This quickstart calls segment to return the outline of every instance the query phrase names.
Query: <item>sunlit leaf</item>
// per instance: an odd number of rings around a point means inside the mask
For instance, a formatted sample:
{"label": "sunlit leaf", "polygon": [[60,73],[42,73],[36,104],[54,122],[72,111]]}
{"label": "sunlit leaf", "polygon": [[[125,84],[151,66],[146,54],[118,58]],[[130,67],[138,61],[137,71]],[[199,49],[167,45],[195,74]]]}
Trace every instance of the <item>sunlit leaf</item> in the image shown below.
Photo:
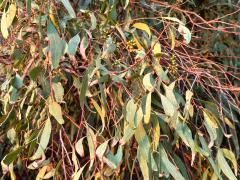
{"label": "sunlit leaf", "polygon": [[126,107],[126,120],[132,127],[133,128],[135,127],[134,120],[135,114],[137,110],[137,105],[135,104],[133,99],[130,99],[127,104]]}
{"label": "sunlit leaf", "polygon": [[17,4],[14,3],[10,4],[10,5],[8,9],[6,14],[7,22],[7,28],[9,28],[11,26],[14,19],[16,15],[17,9],[16,5]]}
{"label": "sunlit leaf", "polygon": [[78,154],[82,157],[84,157],[84,150],[83,145],[83,141],[85,137],[84,137],[80,139],[79,139],[75,145],[75,148]]}
{"label": "sunlit leaf", "polygon": [[144,123],[148,124],[150,122],[151,110],[151,99],[152,93],[150,92],[145,96],[144,96],[142,104],[144,119]]}
{"label": "sunlit leaf", "polygon": [[1,18],[1,32],[2,34],[5,39],[8,38],[9,32],[8,34],[7,21],[6,13],[4,10]]}
{"label": "sunlit leaf", "polygon": [[217,159],[219,167],[220,167],[223,172],[229,179],[233,180],[237,180],[237,179],[229,166],[225,158],[224,157],[223,153],[221,149],[218,149],[217,155]]}
{"label": "sunlit leaf", "polygon": [[51,101],[48,106],[49,108],[49,113],[56,119],[59,124],[64,124],[64,120],[62,116],[62,111],[61,107],[57,102],[53,101]]}
{"label": "sunlit leaf", "polygon": [[139,23],[141,22],[133,24],[133,28],[134,26],[136,28],[144,31],[148,33],[147,34],[149,35],[149,38],[151,36],[151,32],[149,26],[147,24],[143,23]]}
{"label": "sunlit leaf", "polygon": [[144,86],[148,91],[153,92],[154,90],[154,81],[152,76],[151,73],[149,73],[145,75],[143,79],[143,84]]}
{"label": "sunlit leaf", "polygon": [[104,155],[104,153],[105,153],[108,146],[108,141],[106,141],[100,145],[96,150],[96,154],[101,161],[102,161],[102,159]]}

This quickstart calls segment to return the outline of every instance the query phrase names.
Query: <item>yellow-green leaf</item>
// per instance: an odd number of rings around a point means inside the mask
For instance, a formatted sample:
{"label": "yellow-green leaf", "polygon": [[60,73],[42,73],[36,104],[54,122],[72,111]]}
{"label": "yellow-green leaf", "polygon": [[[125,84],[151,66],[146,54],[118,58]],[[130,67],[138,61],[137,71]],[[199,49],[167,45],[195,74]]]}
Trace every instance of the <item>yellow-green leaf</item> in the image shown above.
{"label": "yellow-green leaf", "polygon": [[64,120],[63,120],[61,107],[57,102],[53,101],[52,100],[49,104],[49,113],[57,120],[59,124],[64,124]]}
{"label": "yellow-green leaf", "polygon": [[49,118],[46,121],[45,125],[43,129],[39,144],[37,151],[35,153],[30,159],[33,160],[39,159],[44,153],[45,149],[46,149],[49,142],[50,137],[52,128],[51,122]]}
{"label": "yellow-green leaf", "polygon": [[94,99],[91,99],[91,101],[94,107],[97,111],[100,116],[102,123],[102,127],[103,125],[102,130],[103,131],[105,127],[105,111],[103,107],[102,109]]}
{"label": "yellow-green leaf", "polygon": [[236,158],[234,154],[231,150],[224,148],[222,148],[222,151],[225,157],[232,162],[234,168],[234,172],[237,177],[237,169],[238,167]]}
{"label": "yellow-green leaf", "polygon": [[213,128],[218,128],[217,120],[215,116],[208,111],[209,110],[204,109],[203,112],[205,121],[207,121],[209,125]]}
{"label": "yellow-green leaf", "polygon": [[149,26],[147,24],[143,23],[134,23],[136,24],[132,24],[134,25],[132,26],[136,28],[144,31],[147,32],[148,35],[151,36],[151,32]]}

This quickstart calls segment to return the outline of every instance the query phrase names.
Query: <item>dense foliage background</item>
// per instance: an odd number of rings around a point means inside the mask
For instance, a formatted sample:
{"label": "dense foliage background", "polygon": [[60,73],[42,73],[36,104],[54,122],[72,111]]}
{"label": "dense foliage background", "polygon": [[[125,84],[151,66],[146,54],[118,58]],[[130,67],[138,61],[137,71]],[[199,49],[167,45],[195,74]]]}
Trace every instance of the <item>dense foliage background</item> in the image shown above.
{"label": "dense foliage background", "polygon": [[240,85],[240,9],[238,1],[230,0],[175,0],[169,1],[149,0],[26,0],[0,0],[1,18],[0,54],[0,154],[2,179],[75,179],[178,179],[236,179],[239,175]]}

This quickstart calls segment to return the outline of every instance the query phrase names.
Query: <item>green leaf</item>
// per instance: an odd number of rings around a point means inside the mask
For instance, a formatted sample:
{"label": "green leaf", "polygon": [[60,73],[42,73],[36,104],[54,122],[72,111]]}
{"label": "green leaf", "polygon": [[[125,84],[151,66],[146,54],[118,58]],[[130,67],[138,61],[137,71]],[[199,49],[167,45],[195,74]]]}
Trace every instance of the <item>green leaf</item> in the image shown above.
{"label": "green leaf", "polygon": [[21,77],[17,74],[16,74],[12,81],[13,88],[14,86],[16,89],[20,89],[23,85],[23,81]]}
{"label": "green leaf", "polygon": [[84,150],[83,145],[83,141],[85,137],[84,137],[80,139],[79,139],[75,145],[75,148],[78,154],[82,157],[84,157]]}
{"label": "green leaf", "polygon": [[26,0],[26,7],[28,15],[29,17],[31,14],[31,10],[32,0]]}
{"label": "green leaf", "polygon": [[149,26],[147,24],[143,23],[134,23],[136,24],[132,24],[134,25],[132,26],[136,28],[144,31],[148,33],[147,34],[149,35],[149,38],[151,36],[151,32]]}
{"label": "green leaf", "polygon": [[144,121],[145,124],[148,124],[150,122],[151,110],[151,97],[152,93],[150,92],[145,96],[144,96],[143,100],[142,104],[143,102],[142,108],[143,106]]}
{"label": "green leaf", "polygon": [[64,6],[67,10],[71,18],[76,18],[76,15],[69,1],[70,0],[61,0],[61,2],[62,2]]}
{"label": "green leaf", "polygon": [[29,73],[30,78],[34,81],[36,80],[38,76],[42,73],[42,68],[40,66],[36,66],[38,67],[33,68]]}
{"label": "green leaf", "polygon": [[123,150],[122,145],[119,145],[118,148],[117,153],[114,155],[110,152],[107,153],[106,156],[105,155],[103,159],[104,161],[109,167],[113,169],[117,169],[117,168],[120,164],[122,160],[123,152]]}
{"label": "green leaf", "polygon": [[152,73],[150,73],[146,74],[143,78],[143,84],[145,88],[146,89],[151,92],[155,91],[154,90],[154,80],[151,74]]}
{"label": "green leaf", "polygon": [[176,164],[179,169],[180,169],[181,173],[185,179],[186,180],[190,179],[189,178],[186,167],[185,166],[185,165],[179,157],[178,157],[175,153],[173,157]]}
{"label": "green leaf", "polygon": [[56,119],[59,124],[64,124],[64,120],[63,120],[61,107],[57,102],[53,101],[52,100],[49,104],[49,113]]}
{"label": "green leaf", "polygon": [[225,158],[224,157],[223,153],[221,149],[218,149],[217,157],[217,161],[219,166],[223,172],[229,179],[233,180],[237,180],[237,179],[229,166]]}
{"label": "green leaf", "polygon": [[23,148],[24,147],[20,147],[15,150],[7,154],[2,160],[2,161],[5,165],[9,165],[15,160],[18,158],[20,153],[22,152]]}
{"label": "green leaf", "polygon": [[89,82],[88,77],[89,79],[88,75],[88,71],[86,71],[83,77],[82,82],[80,94],[80,106],[83,108],[85,102],[86,94],[88,87],[88,80]]}
{"label": "green leaf", "polygon": [[64,89],[61,84],[60,82],[56,83],[53,83],[52,86],[54,93],[55,98],[57,102],[63,102],[64,90]]}
{"label": "green leaf", "polygon": [[73,55],[73,57],[76,53],[78,46],[80,42],[80,38],[78,34],[75,35],[75,36],[71,38],[68,44],[68,53],[69,55]]}
{"label": "green leaf", "polygon": [[207,144],[205,140],[202,136],[199,136],[199,139],[203,148],[203,150],[207,152],[208,154],[207,158],[211,165],[213,169],[215,174],[217,175],[220,180],[222,180],[222,178],[219,172],[220,172],[220,171],[215,162],[216,161],[214,161],[209,148],[208,148]]}
{"label": "green leaf", "polygon": [[47,30],[47,35],[49,40],[50,46],[49,48],[51,60],[53,70],[59,66],[59,62],[61,57],[64,53],[65,48],[66,44],[66,42],[61,39],[57,31],[54,26],[51,22],[52,21],[48,21]]}
{"label": "green leaf", "polygon": [[52,129],[51,122],[49,118],[46,121],[45,125],[43,129],[39,144],[38,148],[36,152],[34,154],[30,159],[33,160],[39,159],[44,153],[45,149],[46,149],[49,142]]}
{"label": "green leaf", "polygon": [[179,180],[185,180],[184,178],[179,171],[177,167],[174,166],[172,162],[170,162],[164,149],[161,145],[160,148],[161,158],[164,165],[167,170],[174,178],[174,179]]}

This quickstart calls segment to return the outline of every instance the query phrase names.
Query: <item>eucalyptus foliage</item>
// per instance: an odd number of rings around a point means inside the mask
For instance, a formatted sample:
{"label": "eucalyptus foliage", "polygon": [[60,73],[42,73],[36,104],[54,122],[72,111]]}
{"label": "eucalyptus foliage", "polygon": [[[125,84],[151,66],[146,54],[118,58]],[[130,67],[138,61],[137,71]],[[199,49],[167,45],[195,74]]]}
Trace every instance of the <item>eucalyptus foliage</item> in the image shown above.
{"label": "eucalyptus foliage", "polygon": [[0,1],[1,15],[0,56],[0,154],[2,173],[2,179],[52,179],[144,179],[229,179],[234,180],[238,178],[239,140],[240,64],[239,39],[240,25],[239,8],[236,2],[231,1],[214,3],[206,1],[188,1],[180,0],[167,2],[155,0],[55,0],[28,0],[24,1],[14,0]]}

